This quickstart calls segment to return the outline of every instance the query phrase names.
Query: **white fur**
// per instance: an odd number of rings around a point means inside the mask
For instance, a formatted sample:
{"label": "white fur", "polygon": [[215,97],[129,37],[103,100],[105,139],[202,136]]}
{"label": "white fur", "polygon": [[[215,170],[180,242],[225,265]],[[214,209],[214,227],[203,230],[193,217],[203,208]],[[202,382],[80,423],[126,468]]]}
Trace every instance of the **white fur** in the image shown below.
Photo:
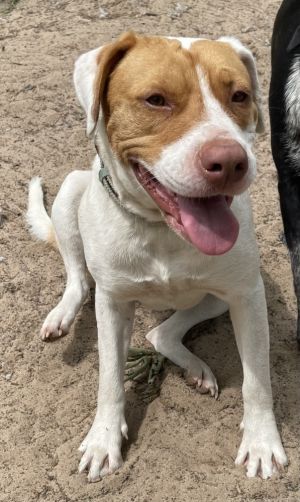
{"label": "white fur", "polygon": [[[130,170],[122,167],[110,148],[102,119],[99,120],[97,137],[104,162],[109,169],[116,189],[122,202],[131,212],[120,208],[109,196],[98,180],[99,158],[95,157],[92,173],[75,172],[69,175],[61,188],[53,207],[52,218],[61,253],[65,261],[68,277],[66,291],[59,305],[49,314],[42,328],[42,337],[56,336],[68,329],[87,292],[86,264],[96,283],[96,307],[100,370],[97,413],[94,422],[80,449],[83,454],[79,470],[89,469],[88,480],[95,481],[122,465],[121,448],[122,437],[128,435],[124,412],[125,398],[123,379],[125,362],[130,339],[136,300],[151,308],[178,310],[172,317],[150,332],[147,337],[160,352],[185,370],[202,392],[218,395],[217,382],[209,367],[181,344],[182,336],[194,324],[219,315],[229,308],[243,368],[244,432],[236,463],[242,465],[247,458],[247,476],[256,476],[260,469],[263,479],[271,476],[275,468],[272,463],[272,454],[277,463],[285,465],[287,461],[277,429],[273,413],[269,366],[269,335],[264,288],[259,269],[259,259],[253,227],[250,202],[246,192],[234,198],[233,209],[239,221],[240,229],[238,240],[232,250],[221,256],[205,256],[167,227],[158,208],[145,191],[139,188]],[[191,189],[187,172],[180,179],[180,167],[195,142],[202,142],[203,124],[199,125],[164,151],[158,163],[152,168],[158,178],[167,183],[166,171],[170,175],[172,166],[174,187],[182,194]],[[241,132],[229,119],[212,96],[199,70],[200,85],[206,100],[208,130],[210,134],[213,126],[221,126],[222,134],[232,135],[244,145],[250,157],[253,132]],[[91,106],[92,69],[97,50],[81,57],[75,68],[76,89],[89,116]]]}
{"label": "white fur", "polygon": [[296,56],[291,66],[289,77],[286,83],[285,92],[286,123],[287,130],[286,133],[286,141],[288,145],[287,152],[298,173],[300,169],[299,162],[300,147],[299,149],[300,113],[300,105],[299,101],[300,89],[300,58]]}
{"label": "white fur", "polygon": [[183,49],[190,49],[191,45],[195,42],[201,40],[203,40],[203,38],[187,37],[179,37],[169,36],[165,38],[167,38],[172,40],[176,40],[180,42]]}
{"label": "white fur", "polygon": [[40,177],[35,177],[30,181],[29,188],[28,207],[26,216],[27,222],[29,226],[30,232],[37,238],[44,241],[48,240],[50,235],[53,228],[52,222],[47,213],[44,207],[43,198],[42,181]]}
{"label": "white fur", "polygon": [[300,104],[299,100],[300,90],[300,58],[296,57],[293,62],[291,66],[290,73],[286,86],[285,93],[285,103],[287,115],[287,122],[288,126],[295,130],[298,130],[300,126]]}
{"label": "white fur", "polygon": [[79,101],[87,116],[87,127],[86,132],[89,137],[95,128],[95,123],[92,117],[93,91],[93,83],[97,68],[96,58],[101,51],[102,47],[90,51],[81,55],[75,62],[74,81],[75,90]]}

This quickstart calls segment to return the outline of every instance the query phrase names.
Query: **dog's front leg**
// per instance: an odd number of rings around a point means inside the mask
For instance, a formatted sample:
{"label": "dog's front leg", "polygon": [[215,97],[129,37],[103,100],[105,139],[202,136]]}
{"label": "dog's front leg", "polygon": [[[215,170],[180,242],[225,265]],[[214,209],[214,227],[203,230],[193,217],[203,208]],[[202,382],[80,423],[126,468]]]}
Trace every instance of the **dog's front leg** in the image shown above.
{"label": "dog's front leg", "polygon": [[96,310],[98,333],[99,367],[99,385],[97,411],[94,422],[87,436],[79,448],[83,455],[79,467],[80,472],[88,468],[89,472],[88,477],[89,481],[96,481],[105,475],[113,472],[119,468],[122,464],[121,448],[122,436],[127,437],[127,427],[124,414],[125,399],[124,388],[124,366],[130,338],[134,311],[134,303],[119,304],[113,301],[96,286]]}
{"label": "dog's front leg", "polygon": [[230,312],[234,328],[237,343],[242,363],[244,376],[243,386],[244,416],[242,425],[243,431],[243,439],[236,460],[237,465],[247,464],[247,476],[252,477],[259,475],[263,478],[269,478],[276,469],[276,466],[286,465],[287,460],[277,428],[273,410],[269,363],[269,334],[266,302],[263,282],[259,274],[256,286],[248,296],[234,298],[230,303]]}

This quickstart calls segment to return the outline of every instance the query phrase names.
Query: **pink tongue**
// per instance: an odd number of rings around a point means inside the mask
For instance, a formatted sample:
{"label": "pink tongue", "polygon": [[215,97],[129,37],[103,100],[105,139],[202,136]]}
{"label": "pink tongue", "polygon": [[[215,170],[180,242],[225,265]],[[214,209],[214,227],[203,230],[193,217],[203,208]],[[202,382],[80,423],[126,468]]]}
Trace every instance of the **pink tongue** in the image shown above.
{"label": "pink tongue", "polygon": [[239,223],[230,209],[224,196],[217,196],[209,198],[190,198],[184,197],[177,195],[181,220],[186,233],[191,241],[199,250],[208,255],[220,255],[230,250],[236,242],[239,231]]}

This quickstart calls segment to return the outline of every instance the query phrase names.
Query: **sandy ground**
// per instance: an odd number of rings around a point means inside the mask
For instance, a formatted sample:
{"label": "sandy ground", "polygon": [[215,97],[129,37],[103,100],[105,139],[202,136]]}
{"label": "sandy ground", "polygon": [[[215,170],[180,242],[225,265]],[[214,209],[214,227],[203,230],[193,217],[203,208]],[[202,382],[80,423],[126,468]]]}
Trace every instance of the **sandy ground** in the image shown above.
{"label": "sandy ground", "polygon": [[[92,301],[86,303],[69,335],[57,343],[45,344],[39,340],[38,331],[45,316],[58,300],[64,288],[64,271],[59,254],[30,238],[24,223],[28,180],[37,173],[45,179],[46,199],[49,208],[64,177],[73,169],[87,168],[94,153],[85,136],[85,118],[75,98],[72,82],[73,63],[80,53],[103,43],[129,27],[141,33],[215,37],[226,34],[235,35],[252,48],[257,58],[265,106],[268,91],[271,29],[279,0],[188,0],[179,5],[174,1],[151,0],[99,1],[93,0],[54,1],[21,0],[9,15],[1,14],[0,29],[1,88],[0,159],[1,187],[0,269],[1,335],[0,400],[1,404],[0,467],[0,502],[84,502],[100,500],[104,502],[212,501],[231,500],[243,502],[251,500],[299,501],[300,376],[299,359],[295,342],[295,306],[287,251],[280,238],[282,230],[276,187],[276,174],[271,159],[268,130],[258,141],[259,175],[252,191],[255,219],[267,292],[271,333],[272,376],[276,414],[290,462],[288,470],[270,481],[247,480],[243,471],[234,467],[234,460],[240,440],[239,423],[242,416],[241,390],[242,374],[231,326],[227,315],[192,330],[187,342],[194,352],[206,360],[218,378],[221,394],[218,401],[196,394],[187,387],[179,371],[171,365],[166,369],[160,397],[147,406],[133,390],[128,391],[127,417],[130,431],[129,441],[124,445],[125,466],[117,473],[96,484],[87,484],[86,476],[77,474],[79,456],[77,448],[92,422],[96,404],[97,372],[96,329]],[[155,314],[140,310],[135,327],[135,343],[143,343],[144,334],[159,320]]]}

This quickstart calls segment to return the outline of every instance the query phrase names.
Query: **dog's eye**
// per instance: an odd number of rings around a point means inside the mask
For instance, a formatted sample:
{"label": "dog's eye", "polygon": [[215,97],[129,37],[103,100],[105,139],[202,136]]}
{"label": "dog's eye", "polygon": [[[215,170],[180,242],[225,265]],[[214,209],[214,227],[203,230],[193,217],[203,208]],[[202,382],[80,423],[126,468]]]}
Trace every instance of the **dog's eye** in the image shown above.
{"label": "dog's eye", "polygon": [[232,102],[239,103],[245,102],[247,100],[248,96],[248,94],[246,92],[242,91],[236,91],[232,96]]}
{"label": "dog's eye", "polygon": [[157,107],[163,107],[167,106],[167,103],[165,99],[162,95],[158,94],[153,94],[146,99],[146,102],[152,106]]}

